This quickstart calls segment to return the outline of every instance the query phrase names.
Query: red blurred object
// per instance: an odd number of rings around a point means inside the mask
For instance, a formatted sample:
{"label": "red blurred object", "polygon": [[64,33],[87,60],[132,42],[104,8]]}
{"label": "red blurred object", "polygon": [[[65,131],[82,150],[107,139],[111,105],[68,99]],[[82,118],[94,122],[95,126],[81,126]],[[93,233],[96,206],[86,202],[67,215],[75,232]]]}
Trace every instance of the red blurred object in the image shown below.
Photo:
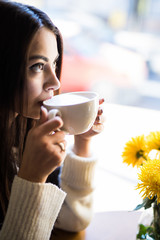
{"label": "red blurred object", "polygon": [[62,80],[61,91],[63,92],[78,91],[97,90],[93,87],[102,82],[104,83],[113,85],[116,88],[122,88],[126,89],[129,88],[134,87],[141,84],[146,78],[146,67],[145,62],[138,54],[122,48],[116,46],[112,44],[105,44],[105,46],[102,50],[104,54],[104,56],[91,57],[83,56],[74,51],[70,51],[69,54],[64,54],[63,66],[62,75]]}

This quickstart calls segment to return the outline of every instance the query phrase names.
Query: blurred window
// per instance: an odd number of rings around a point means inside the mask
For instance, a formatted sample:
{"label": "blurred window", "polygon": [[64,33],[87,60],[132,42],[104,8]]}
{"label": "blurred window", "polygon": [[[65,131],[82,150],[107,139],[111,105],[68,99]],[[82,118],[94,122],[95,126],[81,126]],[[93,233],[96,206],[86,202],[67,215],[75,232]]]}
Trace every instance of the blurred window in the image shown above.
{"label": "blurred window", "polygon": [[64,66],[62,74],[62,92],[85,90],[95,90],[99,92],[101,96],[106,98],[109,103],[115,103],[134,106],[144,107],[154,109],[160,109],[160,70],[159,66],[160,58],[160,38],[159,34],[160,18],[160,0],[100,0],[83,0],[79,1],[69,0],[63,0],[59,1],[53,0],[19,0],[19,2],[34,5],[47,12],[53,21],[59,28],[62,33],[64,41]]}

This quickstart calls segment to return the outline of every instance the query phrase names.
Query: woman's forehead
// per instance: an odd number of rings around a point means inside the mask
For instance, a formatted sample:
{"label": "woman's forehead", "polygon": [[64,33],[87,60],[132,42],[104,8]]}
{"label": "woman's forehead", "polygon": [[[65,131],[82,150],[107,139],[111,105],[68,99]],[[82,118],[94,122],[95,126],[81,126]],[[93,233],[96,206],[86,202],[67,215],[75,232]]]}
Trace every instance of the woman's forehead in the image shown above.
{"label": "woman's forehead", "polygon": [[48,56],[50,56],[50,58],[54,57],[58,55],[57,42],[55,34],[50,30],[44,27],[42,27],[36,32],[33,38],[29,47],[29,58],[32,55],[36,54],[40,54]]}

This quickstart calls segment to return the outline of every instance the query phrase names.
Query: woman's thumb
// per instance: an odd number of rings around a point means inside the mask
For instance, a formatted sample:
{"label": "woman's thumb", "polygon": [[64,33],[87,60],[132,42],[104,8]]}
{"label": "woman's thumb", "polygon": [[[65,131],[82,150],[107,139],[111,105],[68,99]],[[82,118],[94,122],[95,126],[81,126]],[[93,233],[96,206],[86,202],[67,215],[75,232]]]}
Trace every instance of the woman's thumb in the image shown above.
{"label": "woman's thumb", "polygon": [[38,122],[38,124],[42,124],[48,120],[48,113],[46,108],[42,106],[41,107],[40,114],[40,118]]}

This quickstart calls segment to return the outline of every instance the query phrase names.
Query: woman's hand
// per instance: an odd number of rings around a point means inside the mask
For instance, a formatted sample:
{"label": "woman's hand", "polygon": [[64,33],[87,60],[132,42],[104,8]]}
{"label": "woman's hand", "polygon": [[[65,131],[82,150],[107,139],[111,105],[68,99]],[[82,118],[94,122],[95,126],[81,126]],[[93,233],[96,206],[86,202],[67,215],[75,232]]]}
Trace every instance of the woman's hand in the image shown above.
{"label": "woman's hand", "polygon": [[[96,119],[93,125],[90,130],[82,134],[78,135],[76,135],[84,139],[89,139],[94,136],[102,132],[104,127],[103,122],[101,118],[102,118],[103,110],[101,107],[102,106],[99,106],[99,107]],[[99,105],[100,105],[104,102],[104,99],[100,99],[99,101]]]}
{"label": "woman's hand", "polygon": [[61,147],[58,143],[63,143],[64,147],[66,146],[65,135],[64,131],[58,131],[59,128],[62,127],[63,123],[61,118],[57,117],[51,120],[48,120],[48,115],[46,110],[42,106],[41,113],[41,117],[36,126],[31,129],[28,134],[22,161],[18,175],[20,177],[33,182],[45,182],[49,174],[57,168],[57,167],[61,165],[66,155],[65,151]]}
{"label": "woman's hand", "polygon": [[[97,115],[96,119],[93,125],[90,130],[82,134],[78,135],[77,134],[74,138],[75,140],[73,150],[75,153],[76,154],[83,157],[89,157],[90,155],[90,146],[91,138],[96,135],[102,132],[104,127],[103,123],[104,121],[105,120],[101,120],[103,112],[103,109],[99,106],[98,112]],[[104,99],[100,99],[99,102],[99,104],[100,105],[104,102]]]}

